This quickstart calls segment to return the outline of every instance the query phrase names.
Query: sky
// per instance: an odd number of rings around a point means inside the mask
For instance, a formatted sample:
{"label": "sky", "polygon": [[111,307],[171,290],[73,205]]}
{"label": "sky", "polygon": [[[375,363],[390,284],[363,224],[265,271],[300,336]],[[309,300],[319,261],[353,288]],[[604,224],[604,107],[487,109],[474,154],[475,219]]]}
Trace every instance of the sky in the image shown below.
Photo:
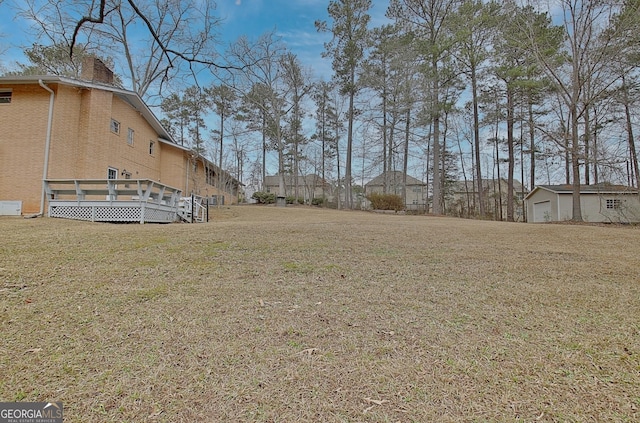
{"label": "sky", "polygon": [[[318,78],[329,79],[331,74],[331,60],[320,57],[325,48],[323,44],[331,38],[330,34],[317,32],[314,24],[316,20],[329,20],[327,9],[330,0],[219,0],[216,5],[220,15],[224,20],[223,30],[226,37],[232,40],[243,34],[250,37],[274,30],[279,35],[290,50],[297,54],[304,66],[309,67]],[[389,1],[372,1],[373,5],[370,11],[372,28],[388,22],[385,16]]]}
{"label": "sky", "polygon": [[[221,32],[225,45],[244,35],[253,40],[266,32],[274,31],[291,51],[297,54],[303,65],[312,71],[312,75],[321,79],[329,79],[331,75],[331,60],[320,57],[324,49],[323,43],[330,40],[330,34],[317,32],[313,22],[317,20],[328,20],[327,7],[330,0],[217,0],[217,14],[223,21]],[[23,4],[23,0],[0,0],[0,61],[0,65],[6,69],[15,66],[16,61],[24,62],[23,48],[32,44],[35,40],[31,38],[28,29],[28,23],[18,15],[16,5]],[[378,26],[386,22],[385,13],[389,1],[374,1],[371,12],[371,26]]]}

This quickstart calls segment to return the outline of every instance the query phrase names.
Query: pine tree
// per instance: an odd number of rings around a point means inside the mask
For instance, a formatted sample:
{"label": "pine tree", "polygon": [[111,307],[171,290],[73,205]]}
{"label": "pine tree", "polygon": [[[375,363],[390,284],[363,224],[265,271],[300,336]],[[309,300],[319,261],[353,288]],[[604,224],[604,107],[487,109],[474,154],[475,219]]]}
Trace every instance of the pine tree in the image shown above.
{"label": "pine tree", "polygon": [[368,12],[371,7],[371,0],[331,0],[328,7],[328,13],[333,21],[330,30],[326,21],[316,21],[316,28],[322,32],[332,32],[333,40],[325,44],[325,50],[323,57],[332,57],[332,65],[338,85],[342,94],[348,96],[348,106],[347,117],[348,121],[346,161],[345,166],[345,197],[346,207],[350,209],[353,205],[351,188],[352,176],[352,158],[355,112],[355,97],[360,88],[357,79],[357,72],[360,63],[364,57],[368,33],[368,25],[370,18]]}

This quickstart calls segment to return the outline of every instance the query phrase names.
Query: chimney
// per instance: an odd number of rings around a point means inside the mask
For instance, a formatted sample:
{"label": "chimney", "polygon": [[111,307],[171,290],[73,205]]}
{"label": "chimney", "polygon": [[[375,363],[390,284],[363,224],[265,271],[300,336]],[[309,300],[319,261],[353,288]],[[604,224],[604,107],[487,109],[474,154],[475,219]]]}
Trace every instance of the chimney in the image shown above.
{"label": "chimney", "polygon": [[87,57],[83,59],[81,74],[81,78],[88,81],[107,84],[113,84],[113,73],[100,59],[93,57]]}

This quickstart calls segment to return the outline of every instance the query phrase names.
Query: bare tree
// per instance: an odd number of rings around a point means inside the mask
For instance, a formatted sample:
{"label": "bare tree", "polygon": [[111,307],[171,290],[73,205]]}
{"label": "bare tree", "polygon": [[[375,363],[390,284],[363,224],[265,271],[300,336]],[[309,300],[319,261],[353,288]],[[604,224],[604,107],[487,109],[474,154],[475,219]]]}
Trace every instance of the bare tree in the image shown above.
{"label": "bare tree", "polygon": [[328,11],[333,21],[330,29],[326,21],[316,21],[316,28],[321,32],[330,32],[334,35],[332,41],[325,44],[325,50],[324,57],[332,57],[332,66],[342,94],[347,95],[349,100],[347,116],[348,121],[346,158],[345,169],[345,201],[347,209],[353,207],[351,187],[352,173],[352,158],[355,112],[354,100],[359,88],[357,81],[357,72],[359,64],[364,56],[368,32],[368,25],[370,18],[368,12],[371,7],[371,0],[333,0],[329,2]]}
{"label": "bare tree", "polygon": [[334,88],[332,84],[323,81],[316,84],[313,96],[316,106],[315,120],[316,124],[316,131],[310,139],[319,141],[321,150],[321,162],[320,166],[321,172],[321,179],[323,194],[323,200],[326,200],[327,195],[326,190],[327,171],[331,168],[331,159],[336,157],[337,150],[338,136],[332,123],[337,120],[336,117],[337,113],[336,106],[332,101],[330,94]]}
{"label": "bare tree", "polygon": [[[218,85],[209,87],[204,90],[206,96],[214,111],[220,118],[218,131],[213,134],[219,138],[218,153],[218,169],[219,167],[217,182],[219,190],[222,190],[223,182],[223,157],[225,130],[225,121],[234,114],[235,110],[236,96],[234,91],[227,85]],[[217,201],[217,206],[221,207],[221,201]]]}
{"label": "bare tree", "polygon": [[286,121],[287,125],[286,132],[287,143],[289,147],[289,155],[292,162],[292,167],[291,172],[293,176],[295,199],[299,198],[299,184],[300,162],[303,157],[301,150],[308,140],[303,134],[302,128],[303,118],[305,113],[303,105],[304,97],[309,93],[313,86],[310,82],[310,76],[303,68],[297,56],[289,52],[282,57],[281,65],[283,72],[283,78],[289,94],[286,99],[287,103],[285,107],[287,114]]}
{"label": "bare tree", "polygon": [[[478,100],[478,82],[482,70],[489,58],[489,49],[496,31],[500,5],[492,1],[487,3],[477,0],[466,0],[461,6],[454,21],[454,29],[459,42],[458,49],[453,52],[457,58],[458,64],[471,85],[473,124],[474,161],[475,175],[478,187],[482,187],[482,176],[480,155],[481,151],[480,144],[480,118]],[[479,216],[484,216],[485,212],[484,208],[483,189],[478,189]]]}
{"label": "bare tree", "polygon": [[441,148],[441,122],[444,105],[442,101],[443,91],[443,66],[445,61],[450,60],[450,54],[454,44],[454,37],[451,30],[452,20],[461,0],[391,0],[388,15],[396,19],[400,23],[414,32],[419,46],[419,53],[424,61],[423,70],[429,84],[429,111],[431,124],[433,128],[433,146],[432,150],[433,158],[433,213],[438,214],[443,213],[442,200],[443,174]]}
{"label": "bare tree", "polygon": [[90,51],[97,51],[122,59],[124,63],[118,63],[129,87],[142,96],[147,96],[153,86],[158,94],[164,84],[184,70],[194,76],[197,70],[209,67],[212,71],[229,70],[234,66],[225,65],[217,52],[217,41],[216,32],[221,20],[214,15],[215,3],[192,0],[83,0],[72,2],[57,0],[25,0],[21,14],[35,24],[37,39],[44,38],[55,44],[67,46],[70,56],[75,52],[75,46],[81,43]]}
{"label": "bare tree", "polygon": [[560,63],[546,55],[549,40],[544,37],[537,37],[534,30],[530,28],[529,32],[532,50],[569,112],[569,150],[571,158],[571,180],[573,187],[572,221],[583,221],[580,200],[580,162],[583,152],[581,141],[580,123],[586,112],[594,103],[599,98],[617,82],[619,78],[613,77],[608,69],[610,62],[617,59],[622,51],[616,42],[618,35],[615,31],[607,31],[611,19],[618,7],[611,2],[572,0],[559,0],[559,4],[565,41],[564,50],[566,61]]}
{"label": "bare tree", "polygon": [[252,108],[258,111],[263,121],[264,134],[270,138],[278,154],[279,197],[285,197],[284,162],[283,120],[285,115],[285,99],[288,89],[283,78],[283,72],[281,68],[282,58],[286,51],[278,38],[272,33],[268,33],[261,36],[253,46],[246,38],[242,37],[233,45],[228,54],[233,61],[238,64],[238,71],[233,73],[233,79],[229,85],[240,93],[245,93],[243,101]]}

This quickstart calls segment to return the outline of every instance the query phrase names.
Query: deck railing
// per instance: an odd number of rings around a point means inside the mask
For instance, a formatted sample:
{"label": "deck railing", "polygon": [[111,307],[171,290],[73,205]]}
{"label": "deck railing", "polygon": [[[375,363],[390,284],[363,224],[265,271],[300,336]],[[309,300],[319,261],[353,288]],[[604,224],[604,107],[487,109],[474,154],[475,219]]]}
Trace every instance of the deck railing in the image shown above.
{"label": "deck railing", "polygon": [[48,211],[48,216],[82,220],[112,222],[167,223],[176,221],[177,217],[178,203],[182,193],[179,189],[148,179],[128,179],[124,180],[104,179],[50,179],[44,181],[49,206]]}

